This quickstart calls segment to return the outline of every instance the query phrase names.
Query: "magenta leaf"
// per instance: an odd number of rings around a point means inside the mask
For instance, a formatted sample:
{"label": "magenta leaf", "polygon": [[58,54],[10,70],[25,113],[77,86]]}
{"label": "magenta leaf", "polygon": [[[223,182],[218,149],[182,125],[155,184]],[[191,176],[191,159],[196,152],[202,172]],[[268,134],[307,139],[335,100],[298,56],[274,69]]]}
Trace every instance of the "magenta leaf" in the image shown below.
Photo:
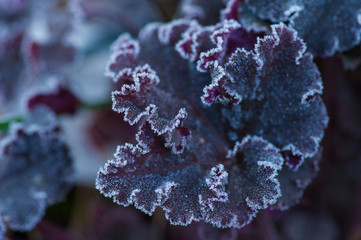
{"label": "magenta leaf", "polygon": [[61,137],[57,127],[41,128],[42,127],[28,122],[27,125],[22,124],[13,125],[8,136],[1,140],[0,162],[1,168],[0,177],[2,184],[0,198],[0,214],[3,220],[8,223],[9,227],[15,230],[25,231],[33,228],[40,220],[44,214],[46,206],[54,203],[62,199],[68,191],[72,184],[73,178],[73,170],[71,160],[68,149]]}
{"label": "magenta leaf", "polygon": [[242,0],[228,0],[227,3],[226,8],[221,11],[221,19],[224,20],[231,20],[231,19],[239,21],[239,10],[240,4],[244,1]]}
{"label": "magenta leaf", "polygon": [[52,111],[58,115],[63,114],[74,114],[78,110],[81,105],[80,100],[75,96],[73,92],[64,85],[59,82],[53,88],[46,92],[38,92],[32,95],[27,101],[27,109],[32,110],[40,106],[46,106],[52,110]]}
{"label": "magenta leaf", "polygon": [[361,2],[358,0],[349,0],[343,1],[337,0],[327,1],[323,0],[319,1],[291,0],[285,1],[278,1],[248,0],[244,6],[248,8],[260,18],[272,21],[272,22],[289,21],[291,27],[293,27],[305,41],[309,50],[316,55],[325,56],[331,56],[336,52],[346,51],[359,44],[361,39]]}

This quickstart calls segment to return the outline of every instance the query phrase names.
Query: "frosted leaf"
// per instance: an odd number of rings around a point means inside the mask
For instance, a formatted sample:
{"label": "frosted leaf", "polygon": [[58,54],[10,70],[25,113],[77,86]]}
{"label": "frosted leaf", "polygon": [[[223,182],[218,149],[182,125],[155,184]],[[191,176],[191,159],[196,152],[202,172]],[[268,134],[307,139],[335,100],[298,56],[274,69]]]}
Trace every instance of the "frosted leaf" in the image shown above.
{"label": "frosted leaf", "polygon": [[331,56],[338,52],[346,51],[359,44],[361,39],[361,23],[360,19],[361,7],[361,2],[358,0],[336,0],[328,1],[324,0],[318,1],[295,0],[277,1],[247,0],[245,6],[249,8],[259,17],[274,22],[289,21],[289,25],[295,29],[307,44],[308,49],[317,56]]}
{"label": "frosted leaf", "polygon": [[137,208],[148,214],[152,214],[157,206],[161,206],[166,211],[166,216],[172,224],[182,225],[186,225],[193,221],[199,221],[202,217],[200,206],[198,203],[198,195],[208,189],[205,180],[205,175],[210,171],[212,163],[208,164],[197,164],[197,156],[191,151],[184,155],[174,154],[169,149],[165,148],[162,139],[153,132],[148,124],[144,124],[138,135],[138,144],[134,146],[128,144],[120,147],[115,155],[118,158],[111,160],[99,171],[96,186],[105,196],[112,197],[116,203],[126,206],[133,204]]}
{"label": "frosted leaf", "polygon": [[231,160],[231,166],[229,170],[229,179],[226,187],[227,201],[215,201],[206,208],[206,219],[218,227],[235,227],[239,228],[249,223],[260,209],[264,209],[275,203],[277,199],[281,196],[280,185],[277,178],[278,170],[282,168],[283,160],[277,149],[269,143],[261,138],[246,136],[241,143],[236,142],[233,151],[230,151],[228,156]]}
{"label": "frosted leaf", "polygon": [[286,0],[288,1],[278,0],[270,2],[259,0],[246,0],[245,2],[246,6],[254,12],[256,12],[258,16],[262,19],[267,19],[273,22],[278,22],[285,21],[289,20],[289,19],[292,14],[296,14],[302,10],[303,10],[303,4],[304,0]]}
{"label": "frosted leaf", "polygon": [[240,227],[248,223],[257,212],[271,204],[280,196],[279,185],[276,178],[277,172],[281,167],[283,161],[281,156],[273,146],[259,138],[246,138],[244,142],[236,145],[234,151],[230,152],[228,161],[223,162],[228,165],[231,176],[227,173],[223,164],[216,164],[216,159],[212,158],[203,159],[203,155],[197,156],[191,149],[186,153],[177,156],[164,147],[160,138],[153,134],[149,125],[144,125],[138,135],[138,143],[135,147],[129,144],[121,146],[115,155],[116,159],[110,161],[99,171],[96,186],[105,196],[112,197],[115,202],[124,206],[132,204],[137,208],[151,215],[158,206],[164,209],[167,218],[172,224],[181,225],[187,225],[193,221],[205,220],[219,227]]}
{"label": "frosted leaf", "polygon": [[[252,50],[257,40],[257,36],[254,32],[245,30],[239,23],[233,20],[226,20],[221,23],[215,26],[212,31],[209,35],[210,40],[214,43],[215,46],[207,46],[208,48],[204,50],[203,46],[203,52],[199,55],[199,59],[197,63],[197,67],[199,71],[208,71],[213,68],[213,74],[218,76],[222,75],[223,68],[221,66],[231,55],[235,50],[239,48],[243,48],[247,50]],[[197,45],[202,45],[198,43]]]}
{"label": "frosted leaf", "polygon": [[[323,92],[317,67],[312,63],[312,56],[304,53],[305,49],[303,42],[297,38],[294,31],[282,25],[274,26],[273,35],[257,39],[255,33],[244,30],[236,21],[225,21],[214,26],[204,27],[195,22],[182,19],[165,24],[151,23],[140,31],[138,40],[134,40],[127,34],[121,36],[111,48],[112,55],[105,74],[112,78],[117,88],[112,94],[113,110],[123,114],[126,122],[139,129],[136,135],[136,144],[127,143],[118,147],[113,160],[109,160],[98,172],[96,187],[106,196],[123,206],[133,205],[147,214],[152,214],[158,206],[162,208],[170,222],[177,225],[187,225],[194,221],[206,221],[218,227],[241,227],[249,223],[261,209],[265,209],[274,204],[281,195],[278,172],[283,168],[304,163],[295,161],[292,157],[302,152],[302,159],[315,154],[327,120],[324,106],[319,96]],[[217,96],[207,104],[204,96],[199,98],[211,88],[218,88]],[[287,108],[278,108],[278,103],[291,103]],[[303,129],[308,125],[305,131],[297,135],[290,131]],[[296,74],[291,75],[283,70],[285,65]],[[285,120],[279,124],[279,117],[284,115]],[[294,82],[294,78],[284,78],[294,75],[299,82]],[[224,104],[210,104],[219,101]],[[309,132],[316,135],[308,136]]]}
{"label": "frosted leaf", "polygon": [[8,136],[1,141],[0,167],[1,165],[0,177],[2,184],[0,188],[0,214],[4,220],[9,224],[9,227],[15,230],[26,231],[32,229],[40,220],[44,214],[46,206],[54,203],[62,199],[72,185],[73,175],[73,169],[71,165],[71,160],[68,149],[62,140],[59,135],[58,129],[54,128],[50,129],[37,127],[33,125],[13,125]]}
{"label": "frosted leaf", "polygon": [[233,19],[239,21],[239,7],[242,1],[243,0],[227,0],[227,3],[226,8],[221,11],[221,19],[224,20],[228,20]]}
{"label": "frosted leaf", "polygon": [[[249,222],[259,209],[265,207],[280,195],[271,191],[270,196],[250,195],[248,200],[242,200],[246,209],[242,209],[223,217],[221,211],[210,214],[215,207],[221,208],[222,203],[229,206],[238,202],[228,203],[228,193],[224,191],[229,179],[226,168],[237,171],[233,166],[232,153],[226,161],[227,146],[218,135],[220,116],[216,111],[203,109],[199,99],[204,84],[211,80],[209,74],[197,72],[195,63],[191,64],[180,56],[175,48],[186,32],[197,30],[200,26],[191,21],[180,20],[167,24],[150,24],[141,31],[137,42],[124,35],[119,38],[124,40],[122,45],[118,40],[113,46],[122,46],[121,49],[136,49],[128,46],[139,45],[139,52],[134,55],[133,62],[137,62],[138,66],[124,66],[124,68],[108,68],[107,75],[112,76],[120,90],[113,91],[113,110],[124,114],[124,119],[131,125],[137,124],[141,130],[136,134],[137,145],[128,143],[118,147],[114,160],[110,160],[99,172],[96,186],[106,196],[111,197],[119,204],[126,206],[131,204],[151,215],[157,206],[161,206],[172,224],[186,225],[193,221],[205,220],[221,227],[239,227]],[[268,149],[269,144],[254,143],[260,154],[265,151],[263,158],[269,157],[270,162],[277,157],[277,164],[282,165],[280,154],[274,149]],[[254,160],[259,171],[254,171],[250,168],[251,174],[265,174],[264,180],[268,184],[268,177],[273,178],[269,171],[274,167],[263,162],[257,165],[257,155]],[[112,57],[110,66],[122,63]],[[207,29],[200,31],[200,35],[212,32]],[[252,143],[256,139],[247,139],[244,145]],[[259,188],[261,194],[268,190]],[[237,218],[237,220],[230,220],[230,215]],[[246,177],[242,183],[249,184]],[[195,38],[196,43],[204,38]],[[207,116],[213,116],[208,121]],[[236,205],[231,210],[237,210]],[[254,158],[251,155],[249,161]]]}
{"label": "frosted leaf", "polygon": [[111,47],[111,59],[108,63],[106,68],[105,75],[109,77],[112,77],[114,81],[118,81],[118,76],[127,72],[123,71],[135,67],[135,63],[139,50],[139,46],[138,42],[132,39],[129,34],[126,33],[119,36],[117,40],[115,41]]}
{"label": "frosted leaf", "polygon": [[[156,97],[152,97],[152,94],[168,96],[172,98],[176,95],[180,98],[191,100],[193,104],[200,106],[199,97],[202,92],[202,86],[211,80],[209,75],[197,71],[194,64],[189,64],[188,60],[182,58],[176,50],[175,52],[175,46],[182,36],[187,30],[198,26],[193,21],[181,20],[177,20],[167,24],[161,24],[155,23],[147,25],[139,34],[139,38],[137,42],[130,40],[131,43],[139,46],[139,53],[135,52],[131,54],[131,59],[127,56],[117,59],[112,56],[106,71],[106,75],[111,77],[116,82],[127,82],[129,78],[134,72],[137,66],[149,66],[158,78],[160,79],[155,91],[147,95],[147,98],[142,97],[143,100],[163,108],[161,111],[163,113],[171,110],[169,117],[173,117],[179,110],[166,103],[165,107],[158,104],[160,99],[164,102],[163,98]],[[160,52],[168,53],[166,54],[157,54]],[[130,64],[123,64],[130,62]],[[118,66],[113,68],[112,66]],[[169,109],[164,111],[163,109]]]}
{"label": "frosted leaf", "polygon": [[[312,60],[312,55],[305,53],[305,47],[303,43],[297,36],[295,31],[282,24],[272,26],[273,34],[259,39],[253,51],[247,51],[243,49],[237,49],[223,66],[217,61],[211,65],[211,71],[216,72],[213,83],[205,88],[204,102],[209,104],[213,101],[218,101],[222,103],[234,103],[232,107],[224,109],[223,113],[241,138],[245,134],[251,134],[263,137],[284,151],[292,151],[292,154],[304,157],[311,157],[317,152],[319,143],[322,138],[328,120],[325,107],[320,97],[323,88],[319,72]],[[219,95],[211,95],[214,91]]]}

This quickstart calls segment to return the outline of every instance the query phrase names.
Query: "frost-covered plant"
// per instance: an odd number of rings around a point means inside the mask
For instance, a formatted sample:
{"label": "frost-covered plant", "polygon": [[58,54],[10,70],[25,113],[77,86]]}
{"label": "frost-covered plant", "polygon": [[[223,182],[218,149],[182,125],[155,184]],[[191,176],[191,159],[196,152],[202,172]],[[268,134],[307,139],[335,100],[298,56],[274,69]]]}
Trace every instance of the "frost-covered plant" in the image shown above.
{"label": "frost-covered plant", "polygon": [[[359,106],[361,68],[356,68],[360,59],[361,19],[361,2],[354,0],[307,1],[303,0],[268,1],[257,0],[0,0],[0,239],[40,236],[45,239],[113,238],[120,230],[123,237],[138,238],[151,233],[151,238],[195,236],[201,239],[264,239],[288,239],[309,227],[310,238],[320,239],[331,235],[351,238],[356,236],[359,216],[359,185],[361,132]],[[119,208],[92,190],[96,175],[96,189],[119,205],[134,207],[149,215],[161,209],[152,219],[133,209]],[[44,214],[47,207],[65,198],[75,180],[79,182],[63,204],[53,206]],[[348,72],[343,69],[339,57],[323,58],[342,52]],[[111,46],[110,60],[107,52],[111,40],[125,29],[131,33],[122,33]],[[325,103],[331,118],[325,141],[321,144],[328,121]],[[314,180],[323,154],[322,166],[318,180]],[[321,223],[329,223],[326,228],[315,226],[322,214]],[[107,158],[118,144],[112,160],[98,162]],[[74,176],[71,154],[74,158],[78,176]],[[303,192],[313,180],[313,185],[303,197]],[[101,76],[106,64],[106,75],[112,82]],[[162,215],[172,224],[163,225]],[[160,19],[169,23],[149,23]],[[279,212],[299,204],[285,213]],[[319,235],[317,229],[329,233]],[[312,56],[322,57],[316,59],[317,68]],[[293,214],[298,210],[302,209],[302,214]],[[19,233],[33,229],[31,233]]]}
{"label": "frost-covered plant", "polygon": [[218,227],[241,227],[249,223],[261,209],[266,209],[273,205],[277,208],[286,208],[298,201],[300,193],[315,174],[319,157],[319,144],[328,120],[325,107],[320,97],[322,84],[318,70],[312,60],[312,55],[305,52],[306,47],[294,30],[282,24],[272,26],[272,33],[261,38],[243,29],[236,21],[226,21],[215,26],[203,27],[193,21],[179,20],[166,24],[153,23],[142,29],[136,41],[127,34],[121,35],[111,48],[112,56],[105,73],[121,87],[112,94],[114,112],[124,113],[124,120],[139,127],[135,144],[127,143],[118,147],[113,159],[99,170],[96,186],[105,196],[112,197],[115,202],[124,206],[132,205],[150,215],[159,206],[165,211],[166,218],[173,224],[186,225],[194,221],[206,221]]}
{"label": "frost-covered plant", "polygon": [[24,123],[17,123],[12,125],[9,134],[5,137],[1,139],[0,158],[0,178],[1,184],[0,193],[0,216],[1,224],[7,223],[8,227],[14,230],[26,231],[32,229],[41,219],[45,213],[46,207],[63,199],[69,190],[73,183],[73,171],[72,162],[68,148],[65,144],[58,125],[54,116],[47,110],[41,110],[38,108],[30,114]]}

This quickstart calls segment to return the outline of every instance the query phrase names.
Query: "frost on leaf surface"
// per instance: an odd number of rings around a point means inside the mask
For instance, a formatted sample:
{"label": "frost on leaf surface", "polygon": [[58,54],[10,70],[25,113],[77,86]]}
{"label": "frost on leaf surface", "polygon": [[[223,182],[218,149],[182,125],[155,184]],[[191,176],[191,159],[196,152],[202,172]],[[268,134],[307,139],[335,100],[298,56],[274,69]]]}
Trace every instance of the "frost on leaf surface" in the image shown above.
{"label": "frost on leaf surface", "polygon": [[325,56],[331,56],[337,51],[342,52],[350,49],[360,43],[361,37],[361,23],[360,19],[361,9],[361,1],[357,0],[322,0],[318,1],[296,0],[279,1],[247,0],[244,6],[249,9],[260,18],[272,21],[272,22],[289,21],[290,26],[297,30],[299,34],[305,41],[309,50],[316,55]]}
{"label": "frost on leaf surface", "polygon": [[59,129],[55,127],[43,128],[34,124],[17,124],[12,126],[9,136],[5,137],[1,142],[0,163],[1,168],[0,173],[1,184],[0,191],[0,215],[3,221],[7,222],[9,227],[15,230],[25,231],[33,228],[40,220],[45,213],[45,209],[47,205],[52,204],[62,199],[68,191],[72,184],[73,170],[68,149],[60,136]]}
{"label": "frost on leaf surface", "polygon": [[[209,156],[195,155],[190,148],[189,153],[176,154],[164,147],[163,143],[146,123],[138,134],[138,145],[134,146],[127,144],[119,147],[115,155],[115,160],[111,160],[99,171],[96,186],[105,196],[112,197],[115,202],[124,206],[132,204],[137,208],[151,215],[158,206],[164,209],[167,218],[172,224],[187,225],[193,221],[203,220],[219,227],[241,227],[249,223],[259,210],[265,208],[274,203],[280,195],[279,183],[276,177],[277,171],[281,168],[283,160],[276,148],[261,139],[248,137],[241,143],[236,143],[234,150],[229,153],[226,160],[214,157],[202,159]],[[224,164],[217,163],[217,159]]]}
{"label": "frost on leaf surface", "polygon": [[[127,34],[121,35],[111,48],[112,55],[106,70],[106,75],[112,78],[119,89],[113,92],[113,110],[124,114],[124,120],[131,125],[138,126],[139,130],[136,136],[136,144],[127,143],[118,147],[113,160],[109,160],[100,170],[95,185],[105,196],[110,197],[117,203],[124,206],[132,205],[146,213],[152,214],[157,207],[161,207],[172,224],[187,225],[194,221],[206,221],[218,227],[241,227],[249,223],[259,210],[274,204],[281,195],[277,175],[283,163],[283,159],[278,149],[262,138],[247,136],[240,142],[228,142],[224,125],[228,125],[226,121],[222,122],[221,109],[217,106],[205,107],[200,100],[203,87],[211,81],[211,74],[197,71],[196,62],[180,55],[179,42],[184,42],[182,37],[201,27],[195,21],[177,20],[168,24],[153,23],[147,26],[140,32],[138,41],[134,40]],[[214,45],[208,41],[202,41],[211,28],[198,32],[200,37],[194,41]],[[193,60],[199,55],[199,48],[194,48]]]}
{"label": "frost on leaf surface", "polygon": [[[225,104],[223,111],[224,116],[229,122],[234,134],[242,139],[245,134],[261,136],[282,150],[302,158],[293,166],[296,167],[301,164],[304,157],[311,157],[315,155],[319,147],[319,143],[323,136],[328,120],[325,106],[320,96],[323,87],[319,73],[316,66],[312,61],[312,55],[305,53],[305,47],[302,41],[296,35],[295,31],[282,24],[272,26],[272,34],[258,39],[253,51],[249,51],[239,48],[228,58],[223,58],[210,61],[206,56],[214,52],[227,52],[226,46],[218,44],[218,48],[212,49],[201,56],[198,65],[207,66],[213,77],[212,84],[204,89],[203,101],[207,104],[218,102]],[[217,40],[223,42],[222,37]]]}

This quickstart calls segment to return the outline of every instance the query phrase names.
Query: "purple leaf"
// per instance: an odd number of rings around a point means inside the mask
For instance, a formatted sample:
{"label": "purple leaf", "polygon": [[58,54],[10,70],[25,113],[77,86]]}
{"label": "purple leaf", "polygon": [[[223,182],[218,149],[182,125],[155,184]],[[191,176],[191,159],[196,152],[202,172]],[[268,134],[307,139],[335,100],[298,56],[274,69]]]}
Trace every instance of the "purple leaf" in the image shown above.
{"label": "purple leaf", "polygon": [[8,223],[9,227],[15,230],[25,231],[33,228],[40,220],[44,214],[46,206],[54,203],[62,199],[68,191],[72,184],[73,178],[73,170],[70,155],[67,147],[61,138],[58,128],[42,128],[34,124],[28,125],[21,125],[19,124],[12,127],[9,135],[1,141],[0,163],[1,167],[0,177],[2,184],[0,198],[0,213],[4,221]]}
{"label": "purple leaf", "polygon": [[60,83],[59,83],[47,92],[38,92],[34,94],[28,99],[27,104],[27,109],[32,110],[39,106],[46,106],[52,110],[52,111],[58,115],[63,114],[74,114],[78,110],[81,105],[81,103],[78,98],[74,95],[70,89]]}
{"label": "purple leaf", "polygon": [[[218,227],[241,227],[249,223],[261,209],[265,209],[274,204],[281,195],[278,173],[282,168],[284,161],[281,153],[291,152],[295,156],[301,152],[303,158],[315,155],[327,121],[326,113],[322,100],[317,95],[322,94],[322,84],[316,67],[312,61],[312,56],[304,53],[305,49],[303,42],[297,38],[294,31],[282,25],[274,26],[272,35],[256,40],[256,34],[245,30],[236,21],[226,21],[215,26],[203,27],[193,21],[177,20],[167,24],[154,23],[146,26],[139,34],[138,41],[134,40],[127,34],[121,35],[111,48],[111,58],[106,70],[106,75],[112,78],[119,90],[112,92],[113,110],[124,115],[124,120],[139,129],[136,135],[136,144],[126,143],[118,147],[113,159],[100,169],[96,182],[97,189],[120,205],[127,206],[132,205],[150,215],[159,207],[165,211],[166,218],[174,225],[187,225],[194,221],[206,221]],[[207,103],[204,96],[201,102],[200,96],[211,88],[219,89],[218,96]],[[291,157],[284,168],[293,163],[300,165],[304,162],[290,161]],[[292,133],[293,129],[306,129],[299,133]],[[221,97],[223,105],[209,103],[218,102]],[[285,65],[292,74],[283,70]]]}
{"label": "purple leaf", "polygon": [[210,61],[206,56],[216,53],[222,57],[227,50],[222,43],[223,39],[219,37],[217,47],[201,55],[198,65],[212,72],[213,82],[204,89],[203,101],[206,105],[216,101],[224,104],[233,103],[233,106],[228,106],[223,110],[223,114],[239,137],[249,134],[262,136],[269,141],[284,151],[291,151],[294,156],[311,157],[317,153],[319,143],[322,138],[328,119],[325,107],[320,97],[323,88],[320,76],[316,66],[312,61],[312,55],[305,53],[305,47],[302,41],[297,36],[295,31],[282,24],[272,26],[273,34],[258,40],[254,50],[250,51],[238,49],[228,58],[216,58]]}
{"label": "purple leaf", "polygon": [[230,20],[232,19],[237,21],[241,20],[239,18],[239,9],[238,11],[240,4],[244,1],[242,0],[228,0],[227,3],[226,8],[221,11],[221,19],[224,20]]}
{"label": "purple leaf", "polygon": [[[260,209],[265,209],[270,205],[276,202],[277,198],[281,197],[280,185],[277,179],[277,171],[282,168],[283,160],[277,149],[269,143],[261,138],[257,137],[252,137],[246,136],[241,143],[237,142],[232,152],[227,156],[232,159],[232,166],[229,170],[228,182],[224,181],[226,184],[226,191],[227,201],[211,201],[214,199],[209,196],[209,200],[202,197],[204,207],[206,211],[206,219],[218,227],[235,227],[239,228],[249,223]],[[216,179],[211,182],[210,189],[214,190],[216,196],[221,195],[220,186],[216,180],[220,181],[218,172]],[[207,184],[211,181],[206,179]]]}
{"label": "purple leaf", "polygon": [[229,169],[230,177],[223,164],[216,164],[215,159],[204,156],[197,156],[193,154],[175,154],[164,147],[162,141],[154,134],[147,123],[138,134],[138,144],[135,146],[128,144],[119,147],[115,154],[116,160],[111,160],[99,171],[96,186],[105,196],[112,197],[115,202],[124,206],[132,204],[137,208],[151,215],[158,206],[164,209],[167,218],[172,224],[181,225],[187,225],[193,221],[205,220],[219,227],[240,227],[250,222],[259,209],[265,209],[269,204],[273,204],[280,195],[279,184],[276,178],[277,172],[282,166],[283,160],[275,148],[260,138],[245,138],[244,142],[236,144],[235,148],[224,162]]}

